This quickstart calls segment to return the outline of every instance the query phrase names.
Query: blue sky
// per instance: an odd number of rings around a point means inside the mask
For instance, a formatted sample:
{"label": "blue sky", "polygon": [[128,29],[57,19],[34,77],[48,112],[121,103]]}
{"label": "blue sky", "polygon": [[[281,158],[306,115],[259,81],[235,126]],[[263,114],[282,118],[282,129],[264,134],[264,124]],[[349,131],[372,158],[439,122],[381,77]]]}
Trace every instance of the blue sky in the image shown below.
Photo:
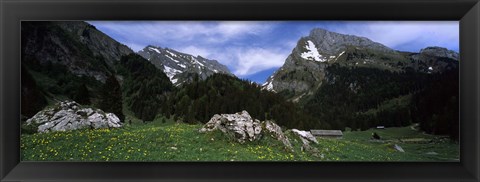
{"label": "blue sky", "polygon": [[120,42],[128,46],[135,51],[139,51],[148,45],[171,48],[186,53],[216,60],[228,67],[232,73],[239,77],[262,83],[277,69],[282,66],[285,60],[295,46],[300,37],[308,35],[312,28],[322,28],[339,33],[362,36],[397,50],[415,52],[428,46],[437,46],[444,47],[459,52],[459,21],[88,21],[98,29]]}

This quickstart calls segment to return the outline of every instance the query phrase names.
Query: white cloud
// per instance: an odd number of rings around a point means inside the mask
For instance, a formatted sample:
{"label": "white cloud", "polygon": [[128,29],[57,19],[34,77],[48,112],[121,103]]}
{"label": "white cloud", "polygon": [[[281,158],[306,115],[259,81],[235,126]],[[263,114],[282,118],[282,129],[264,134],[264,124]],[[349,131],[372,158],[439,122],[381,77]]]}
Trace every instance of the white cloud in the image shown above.
{"label": "white cloud", "polygon": [[289,50],[286,51],[271,47],[238,47],[234,46],[222,47],[218,47],[202,48],[194,46],[187,46],[189,47],[175,49],[182,52],[194,55],[199,55],[208,59],[216,60],[225,65],[231,70],[233,74],[241,77],[251,75],[268,69],[281,67],[283,65],[286,58],[291,51]]}
{"label": "white cloud", "polygon": [[144,22],[146,21],[91,21],[90,23],[94,25],[102,31],[114,34],[125,39],[126,40],[118,40],[123,42],[137,51],[136,46],[129,44],[134,42],[138,44],[143,42],[145,45],[152,44],[158,46],[164,47],[168,44],[169,45],[175,44],[175,42],[187,42],[185,41],[196,42],[199,44],[218,44],[230,41],[248,35],[259,35],[268,31],[269,31],[274,23],[267,24],[260,22],[236,21],[153,21]]}
{"label": "white cloud", "polygon": [[235,66],[234,74],[238,76],[245,76],[257,73],[261,71],[273,68],[277,68],[283,65],[284,62],[289,53],[287,52],[275,49],[255,48],[241,50],[235,53],[237,62]]}
{"label": "white cloud", "polygon": [[270,30],[272,27],[270,26],[275,24],[271,22],[267,24],[261,22],[251,21],[225,21],[223,22],[219,22],[219,23],[216,28],[216,32],[217,32],[224,36],[222,37],[226,37],[230,38],[234,36],[246,34],[250,34],[257,35]]}

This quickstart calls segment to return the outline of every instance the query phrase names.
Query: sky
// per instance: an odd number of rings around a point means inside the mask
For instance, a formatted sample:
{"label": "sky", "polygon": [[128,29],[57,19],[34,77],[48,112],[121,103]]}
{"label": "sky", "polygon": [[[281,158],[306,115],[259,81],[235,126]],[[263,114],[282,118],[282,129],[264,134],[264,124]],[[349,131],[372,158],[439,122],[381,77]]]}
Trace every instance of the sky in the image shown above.
{"label": "sky", "polygon": [[126,45],[136,52],[142,49],[148,45],[152,45],[164,48],[169,48],[195,56],[200,55],[205,58],[215,60],[227,66],[231,72],[240,78],[247,79],[262,84],[276,70],[281,67],[301,37],[307,36],[312,28],[320,28],[339,33],[366,37],[372,40],[383,44],[393,49],[402,51],[417,52],[421,49],[430,46],[438,46],[459,52],[459,21],[453,21],[88,21],[95,27],[119,42]]}

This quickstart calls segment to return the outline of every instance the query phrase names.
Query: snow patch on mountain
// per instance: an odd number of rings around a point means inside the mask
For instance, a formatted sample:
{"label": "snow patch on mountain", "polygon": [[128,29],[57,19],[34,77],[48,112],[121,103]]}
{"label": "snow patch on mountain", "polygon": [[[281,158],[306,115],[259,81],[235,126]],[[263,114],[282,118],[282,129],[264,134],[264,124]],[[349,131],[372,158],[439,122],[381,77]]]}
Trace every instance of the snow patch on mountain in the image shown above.
{"label": "snow patch on mountain", "polygon": [[261,85],[262,87],[262,89],[267,89],[265,90],[276,92],[273,87],[273,75],[271,75],[267,81],[263,84]]}
{"label": "snow patch on mountain", "polygon": [[221,64],[214,60],[209,60],[200,56],[193,56],[189,54],[179,52],[173,49],[157,47],[150,45],[139,51],[138,54],[147,59],[159,69],[163,71],[174,85],[177,86],[192,81],[193,75],[196,74],[198,75],[200,79],[205,79],[211,75],[218,73],[226,74],[234,76],[228,69],[226,66]]}
{"label": "snow patch on mountain", "polygon": [[322,59],[322,55],[320,55],[315,45],[312,41],[308,40],[306,45],[305,46],[306,50],[307,48],[307,52],[302,52],[300,56],[304,59],[311,60],[313,60],[321,62],[325,62],[326,61],[323,57]]}
{"label": "snow patch on mountain", "polygon": [[269,82],[267,86],[266,87],[267,90],[271,91],[275,91],[273,88],[273,82]]}
{"label": "snow patch on mountain", "polygon": [[161,54],[160,50],[156,48],[152,47],[148,47],[150,51],[151,50],[157,52],[159,54]]}
{"label": "snow patch on mountain", "polygon": [[176,84],[178,81],[178,79],[173,79],[170,81],[174,84]]}
{"label": "snow patch on mountain", "polygon": [[177,65],[183,68],[186,68],[186,65],[182,64],[179,64]]}
{"label": "snow patch on mountain", "polygon": [[172,82],[173,84],[173,77],[178,74],[181,73],[182,73],[182,71],[172,68],[168,66],[164,65],[164,71],[167,76]]}
{"label": "snow patch on mountain", "polygon": [[176,54],[171,52],[172,51],[166,50],[167,53],[174,57],[178,57],[177,56]]}
{"label": "snow patch on mountain", "polygon": [[179,63],[179,61],[175,59],[174,59],[168,55],[165,55],[166,57],[177,63]]}
{"label": "snow patch on mountain", "polygon": [[192,56],[192,58],[191,56],[192,62],[193,64],[197,64],[203,67],[205,67],[205,65],[197,60],[196,58]]}
{"label": "snow patch on mountain", "polygon": [[337,58],[340,58],[345,52],[346,51],[342,51],[335,59],[335,61],[339,59]]}

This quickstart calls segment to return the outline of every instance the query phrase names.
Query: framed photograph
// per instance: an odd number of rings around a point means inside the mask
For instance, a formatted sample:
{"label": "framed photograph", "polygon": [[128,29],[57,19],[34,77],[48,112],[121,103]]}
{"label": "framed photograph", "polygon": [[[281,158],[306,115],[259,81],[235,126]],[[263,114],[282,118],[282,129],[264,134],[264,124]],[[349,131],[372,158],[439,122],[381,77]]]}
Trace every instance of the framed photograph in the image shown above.
{"label": "framed photograph", "polygon": [[479,181],[478,71],[480,32],[479,28],[480,8],[478,1],[394,1],[388,2],[356,1],[199,1],[95,1],[1,1],[1,110],[0,176],[2,181],[95,181],[142,180],[165,181],[169,180],[196,181],[207,180],[250,181],[314,181]]}

